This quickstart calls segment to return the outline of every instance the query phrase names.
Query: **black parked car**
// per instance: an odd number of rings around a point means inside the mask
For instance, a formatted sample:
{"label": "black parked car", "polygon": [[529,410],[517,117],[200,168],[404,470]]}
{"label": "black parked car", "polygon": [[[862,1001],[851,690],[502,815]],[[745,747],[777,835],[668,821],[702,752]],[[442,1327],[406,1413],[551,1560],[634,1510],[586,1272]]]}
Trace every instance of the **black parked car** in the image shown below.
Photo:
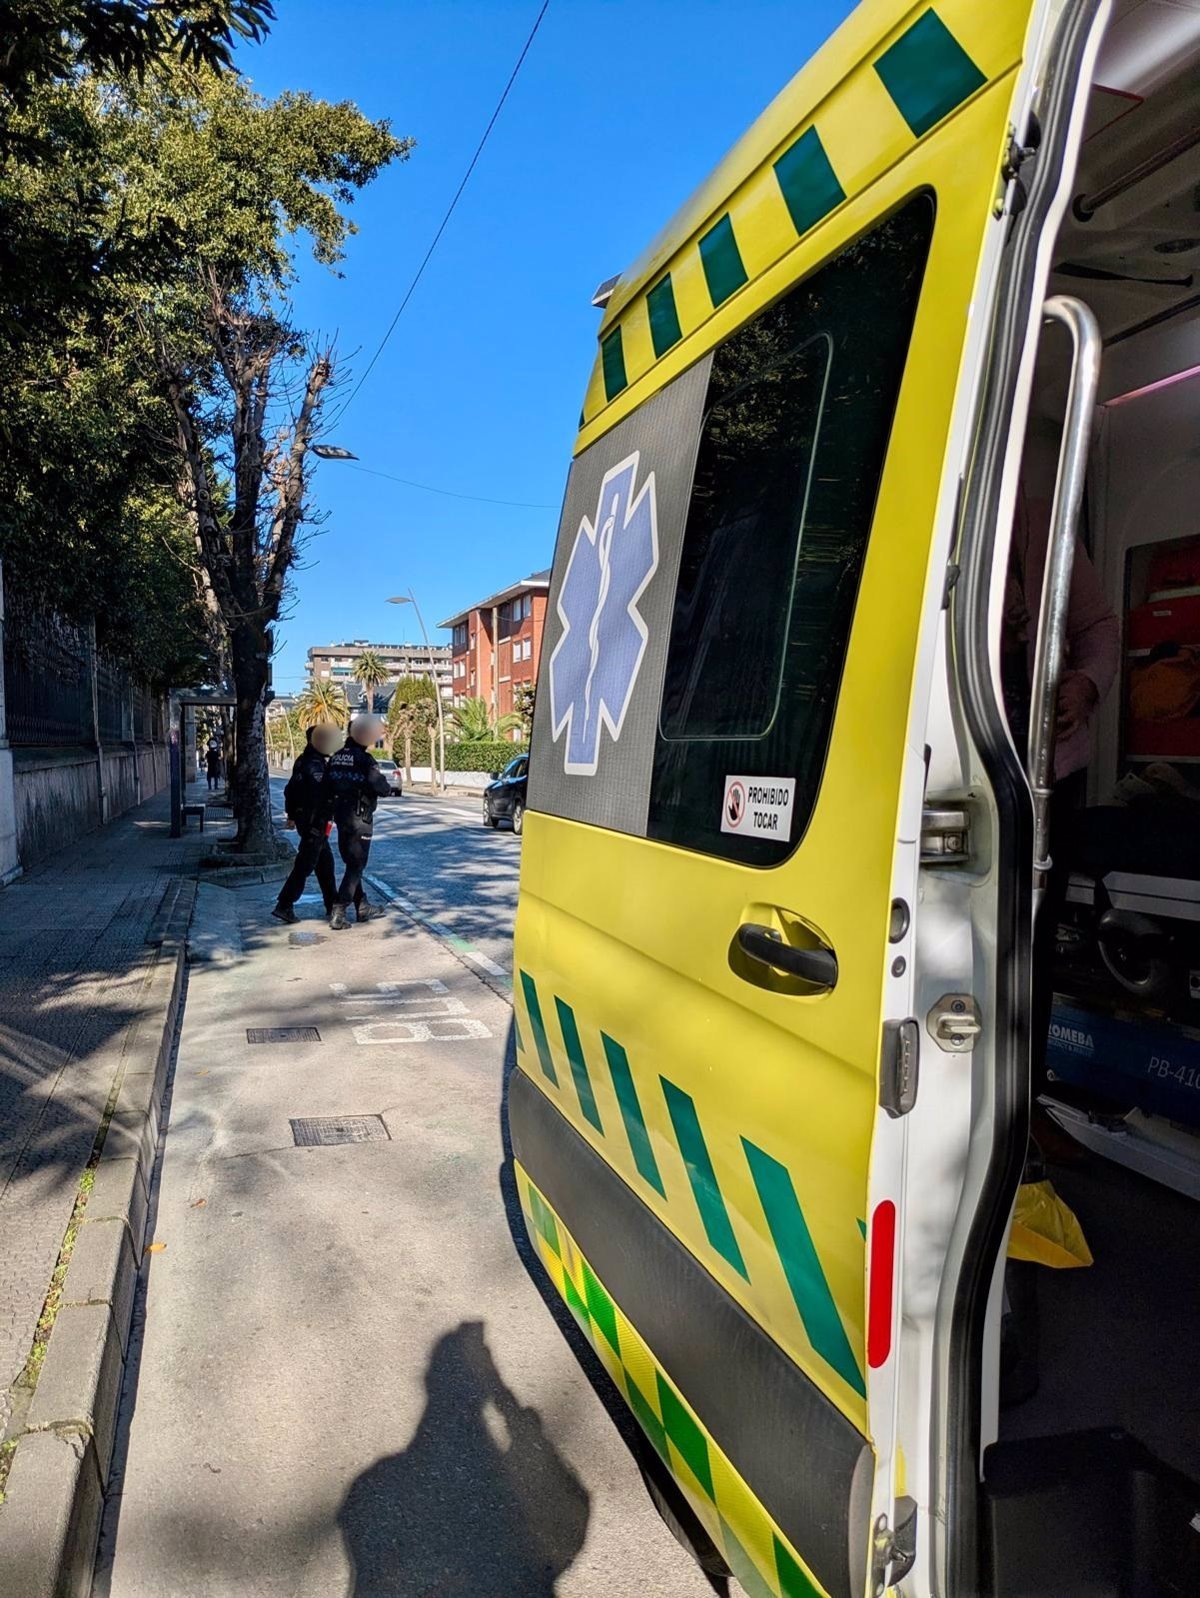
{"label": "black parked car", "polygon": [[496,774],[483,793],[483,820],[485,825],[496,829],[503,818],[510,818],[513,831],[518,834],[522,833],[528,781],[528,755],[519,755],[501,772]]}

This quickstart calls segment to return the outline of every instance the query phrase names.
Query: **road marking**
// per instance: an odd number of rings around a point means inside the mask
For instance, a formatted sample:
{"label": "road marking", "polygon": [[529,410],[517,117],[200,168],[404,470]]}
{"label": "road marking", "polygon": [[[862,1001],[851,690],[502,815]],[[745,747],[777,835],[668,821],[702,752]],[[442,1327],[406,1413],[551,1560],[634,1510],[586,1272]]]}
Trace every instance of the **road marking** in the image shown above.
{"label": "road marking", "polygon": [[486,1024],[475,1018],[465,1016],[460,1018],[437,1021],[383,1021],[353,1026],[352,1030],[357,1045],[368,1045],[410,1044],[460,1041],[491,1038],[492,1034]]}
{"label": "road marking", "polygon": [[381,878],[374,874],[364,872],[364,879],[368,884],[422,927],[441,939],[466,963],[477,971],[494,980],[487,983],[506,1003],[512,1004],[512,977],[506,970],[458,935],[445,923],[429,916],[404,895],[393,889]]}
{"label": "road marking", "polygon": [[[459,998],[449,994],[446,984],[437,979],[415,979],[409,982],[381,982],[373,985],[373,991],[353,992],[347,983],[336,982],[328,984],[336,1000],[347,1007],[342,1017],[351,1024],[356,1044],[363,1045],[412,1044],[489,1038],[493,1035],[485,1023],[469,1015],[467,1005]],[[402,1007],[412,1007],[404,1017],[380,1018],[377,1013],[357,1013],[363,1005]]]}

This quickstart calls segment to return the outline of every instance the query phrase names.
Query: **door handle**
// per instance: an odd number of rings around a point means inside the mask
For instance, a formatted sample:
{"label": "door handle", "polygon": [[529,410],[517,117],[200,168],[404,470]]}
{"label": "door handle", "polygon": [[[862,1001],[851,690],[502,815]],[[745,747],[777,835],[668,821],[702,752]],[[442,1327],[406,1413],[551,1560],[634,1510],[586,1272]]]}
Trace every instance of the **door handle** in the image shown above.
{"label": "door handle", "polygon": [[764,925],[746,922],[737,929],[736,940],[741,951],[755,962],[825,990],[831,990],[837,983],[839,971],[837,957],[829,947],[801,947],[785,942],[778,932]]}
{"label": "door handle", "polygon": [[1072,337],[1074,353],[1060,459],[1058,464],[1034,658],[1027,767],[1035,811],[1034,874],[1039,886],[1049,868],[1049,807],[1052,792],[1058,688],[1065,657],[1068,613],[1077,528],[1084,489],[1102,351],[1102,336],[1094,314],[1084,302],[1069,296],[1054,296],[1043,307],[1046,318],[1064,323]]}

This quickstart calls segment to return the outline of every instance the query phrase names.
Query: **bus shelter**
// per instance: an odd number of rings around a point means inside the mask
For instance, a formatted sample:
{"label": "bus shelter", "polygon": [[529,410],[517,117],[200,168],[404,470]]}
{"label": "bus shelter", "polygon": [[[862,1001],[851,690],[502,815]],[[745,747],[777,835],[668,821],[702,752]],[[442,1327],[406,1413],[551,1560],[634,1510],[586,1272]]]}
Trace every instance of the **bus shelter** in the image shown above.
{"label": "bus shelter", "polygon": [[170,778],[170,837],[179,837],[183,831],[184,780],[184,725],[189,710],[193,715],[198,708],[230,709],[236,705],[236,696],[227,689],[187,689],[172,691],[169,702],[169,730],[168,735]]}

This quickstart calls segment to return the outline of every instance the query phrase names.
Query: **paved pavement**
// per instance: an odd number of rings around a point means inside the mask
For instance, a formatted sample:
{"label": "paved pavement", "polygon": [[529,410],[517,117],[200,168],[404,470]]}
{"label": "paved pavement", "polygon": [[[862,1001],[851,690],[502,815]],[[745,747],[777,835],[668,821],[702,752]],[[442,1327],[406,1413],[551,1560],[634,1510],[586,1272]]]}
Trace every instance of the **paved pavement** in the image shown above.
{"label": "paved pavement", "polygon": [[[517,898],[521,843],[505,823],[495,832],[481,823],[481,800],[464,796],[426,796],[407,793],[400,799],[381,800],[377,810],[369,871],[429,917],[467,943],[512,976],[512,934]],[[282,808],[282,780],[274,783],[277,807]]]}
{"label": "paved pavement", "polygon": [[100,831],[86,837],[0,892],[0,1439],[27,1393],[18,1381],[26,1362],[78,1190],[120,1062],[123,1040],[134,1019],[155,950],[143,943],[147,929],[171,876],[192,869],[202,849],[212,846],[213,832],[169,839],[167,795],[161,795]]}
{"label": "paved pavement", "polygon": [[[200,887],[196,921],[208,959],[192,966],[136,1342],[93,1598],[385,1598],[698,1597],[713,1590],[657,1519],[628,1450],[567,1342],[527,1264],[503,1154],[500,1114],[505,1069],[511,1062],[511,1007],[438,941],[399,915],[331,935],[314,897],[301,904],[306,924],[289,931],[267,917],[273,890]],[[383,826],[396,829],[395,859],[378,862],[414,893],[440,893],[446,915],[472,914],[436,861],[494,845],[516,859],[512,840],[454,830],[436,802],[406,801]],[[353,1141],[297,1147],[297,1129],[323,1118]],[[247,1028],[314,1027],[309,1041],[249,1043]]]}

